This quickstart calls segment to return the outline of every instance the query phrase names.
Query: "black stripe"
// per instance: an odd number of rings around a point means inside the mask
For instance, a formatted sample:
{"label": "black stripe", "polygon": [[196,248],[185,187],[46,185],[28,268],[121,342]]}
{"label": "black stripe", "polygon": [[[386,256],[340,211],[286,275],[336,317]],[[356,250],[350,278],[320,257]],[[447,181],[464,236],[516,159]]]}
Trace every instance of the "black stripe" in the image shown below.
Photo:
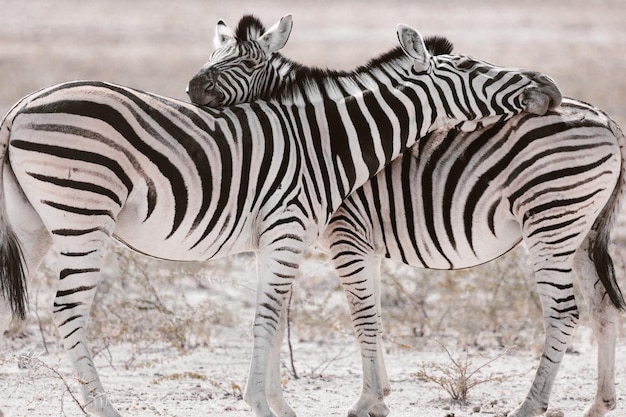
{"label": "black stripe", "polygon": [[[377,158],[374,144],[375,136],[378,141],[386,137],[383,131],[372,131],[366,117],[355,98],[345,98],[346,110],[350,120],[351,127],[353,127],[360,147],[362,159],[368,169],[369,177],[373,176],[379,169],[381,165]],[[377,102],[372,94],[365,94],[363,98],[369,98],[366,102],[368,106],[366,111],[370,112],[377,121],[380,119],[381,125],[377,122],[373,129],[381,129],[383,121],[390,122],[383,112],[379,109],[370,108],[368,102]],[[354,181],[349,183],[351,190]]]}
{"label": "black stripe", "polygon": [[51,230],[51,233],[56,235],[63,236],[80,236],[95,232],[100,232],[104,233],[108,235],[108,233],[103,229],[99,227],[87,229],[55,229]]}
{"label": "black stripe", "polygon": [[88,216],[100,216],[102,215],[107,216],[114,220],[115,220],[115,216],[113,214],[110,210],[105,210],[84,208],[72,206],[67,205],[46,200],[40,201],[44,204],[59,210],[65,211],[71,213],[83,215]]}
{"label": "black stripe", "polygon": [[79,286],[81,287],[76,287],[71,289],[65,290],[58,290],[56,293],[55,297],[56,299],[70,295],[80,292],[89,291],[97,287],[95,286]]}
{"label": "black stripe", "polygon": [[[356,172],[350,148],[350,139],[345,129],[345,126],[341,118],[337,103],[330,101],[325,101],[324,106],[326,121],[330,132],[333,132],[330,144],[332,159],[329,163],[332,165],[337,188],[340,196],[346,196],[354,184],[356,177]],[[344,187],[342,171],[345,175],[347,182],[347,187]]]}
{"label": "black stripe", "polygon": [[60,271],[60,280],[62,280],[71,275],[81,274],[88,273],[99,272],[101,268],[89,268],[75,269],[67,268]]}
{"label": "black stripe", "polygon": [[27,172],[28,175],[38,180],[62,187],[91,192],[97,194],[107,197],[119,206],[121,207],[121,201],[117,195],[110,189],[91,183],[43,175],[31,172]]}
{"label": "black stripe", "polygon": [[[402,262],[407,263],[407,259],[405,255],[403,246],[398,231],[398,224],[399,220],[397,216],[399,208],[396,208],[395,203],[395,193],[393,179],[394,179],[392,175],[384,175],[386,194],[386,200],[388,204],[389,211],[388,214],[390,217],[388,220],[391,225],[391,231],[396,243],[396,247],[399,249]],[[387,166],[385,169],[386,173],[391,173],[391,167]],[[412,219],[410,217],[406,217],[408,225],[410,224]]]}
{"label": "black stripe", "polygon": [[[271,184],[269,189],[261,203],[261,207],[266,207],[268,200],[276,195],[281,195],[281,199],[277,202],[276,207],[282,206],[286,203],[286,199],[291,197],[291,190],[296,189],[300,180],[302,160],[298,157],[302,153],[297,150],[292,151],[291,145],[297,142],[290,140],[295,134],[285,122],[287,115],[281,113],[281,109],[275,103],[266,103],[272,109],[275,114],[282,114],[278,118],[280,125],[280,132],[273,132],[270,130],[272,137],[282,137],[284,146],[282,155],[277,156],[280,163],[279,169]],[[279,188],[284,185],[284,180],[287,176],[292,160],[296,156],[296,165],[292,171],[298,174],[291,177],[291,181],[285,190]],[[265,220],[270,214],[269,212],[264,219]]]}
{"label": "black stripe", "polygon": [[[439,204],[436,205],[434,199],[434,190],[439,188],[438,183],[439,179],[435,173],[437,168],[441,163],[442,158],[447,154],[448,144],[454,137],[452,129],[446,136],[437,146],[435,150],[431,151],[429,160],[424,163],[421,179],[421,185],[425,225],[429,236],[438,253],[443,257],[450,267],[453,267],[450,259],[446,256],[442,247],[440,241],[435,224],[435,215],[439,210]],[[421,155],[426,144],[421,139],[419,143]],[[433,139],[430,135],[429,139]]]}
{"label": "black stripe", "polygon": [[[402,161],[401,174],[400,173],[401,183],[401,189],[397,192],[402,192],[406,222],[408,235],[413,249],[413,252],[417,257],[420,263],[426,267],[428,266],[422,255],[417,242],[417,234],[413,220],[415,217],[413,198],[412,200],[414,185],[412,176],[412,170],[422,152],[419,153],[417,158],[413,156],[413,154],[409,152],[404,154]],[[385,171],[385,175],[391,175],[391,171],[386,169]],[[395,187],[394,191],[398,189]]]}
{"label": "black stripe", "polygon": [[[317,164],[317,170],[321,176],[321,188],[325,193],[324,199],[319,202],[325,202],[326,206],[328,218],[337,207],[332,207],[333,197],[332,191],[334,187],[335,181],[331,182],[328,170],[327,162],[324,156],[325,152],[320,130],[312,127],[318,126],[318,120],[314,106],[305,106],[305,113],[303,118],[293,117],[298,125],[297,134],[302,138],[306,137],[304,129],[311,135],[310,144],[308,144],[313,146],[314,154],[309,157],[314,158],[312,162]],[[300,119],[306,120],[309,124],[306,127],[301,124]],[[291,111],[302,111],[296,107],[293,106]],[[312,176],[315,171],[311,171]],[[299,114],[294,115],[299,117]]]}

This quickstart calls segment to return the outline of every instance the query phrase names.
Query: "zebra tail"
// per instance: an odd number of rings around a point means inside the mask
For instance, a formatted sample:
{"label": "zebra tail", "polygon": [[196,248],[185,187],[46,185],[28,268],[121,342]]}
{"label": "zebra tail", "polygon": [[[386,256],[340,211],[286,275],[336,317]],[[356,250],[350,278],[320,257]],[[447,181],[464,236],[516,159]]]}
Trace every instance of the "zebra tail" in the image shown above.
{"label": "zebra tail", "polygon": [[612,132],[618,140],[618,144],[621,152],[621,168],[617,183],[611,197],[599,215],[592,229],[595,233],[595,238],[591,238],[589,252],[601,282],[605,288],[611,301],[618,310],[626,310],[626,303],[616,278],[614,266],[608,251],[608,247],[610,240],[610,232],[619,212],[623,200],[626,193],[626,141],[620,128],[612,119],[610,124]]}
{"label": "zebra tail", "polygon": [[6,161],[8,157],[8,148],[11,130],[11,122],[15,113],[15,106],[4,118],[0,126],[0,293],[9,302],[14,318],[25,319],[28,303],[27,280],[22,249],[19,241],[8,220],[6,202],[4,196],[3,175]]}

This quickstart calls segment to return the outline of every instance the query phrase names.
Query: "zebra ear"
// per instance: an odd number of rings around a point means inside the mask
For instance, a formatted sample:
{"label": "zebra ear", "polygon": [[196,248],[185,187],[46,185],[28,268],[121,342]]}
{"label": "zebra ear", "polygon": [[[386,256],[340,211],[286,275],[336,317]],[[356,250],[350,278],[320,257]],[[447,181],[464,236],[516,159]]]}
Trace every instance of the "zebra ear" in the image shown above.
{"label": "zebra ear", "polygon": [[282,49],[286,43],[291,33],[293,23],[291,14],[287,14],[277,23],[260,36],[257,40],[267,55]]}
{"label": "zebra ear", "polygon": [[414,68],[418,73],[428,69],[431,56],[426,47],[423,39],[417,30],[403,24],[399,24],[397,27],[397,35],[402,48],[406,54],[415,60],[414,64]]}
{"label": "zebra ear", "polygon": [[215,32],[214,42],[214,46],[216,49],[220,48],[225,45],[236,42],[236,37],[233,31],[228,27],[224,21],[220,19],[217,24]]}

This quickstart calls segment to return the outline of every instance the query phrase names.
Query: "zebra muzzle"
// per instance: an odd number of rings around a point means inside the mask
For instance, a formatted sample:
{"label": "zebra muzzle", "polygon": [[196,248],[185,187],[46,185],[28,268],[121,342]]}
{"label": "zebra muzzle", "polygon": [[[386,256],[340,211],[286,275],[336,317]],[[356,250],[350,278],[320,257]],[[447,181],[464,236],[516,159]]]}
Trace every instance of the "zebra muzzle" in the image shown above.
{"label": "zebra muzzle", "polygon": [[556,83],[548,76],[541,74],[536,74],[533,80],[536,84],[527,88],[522,95],[522,104],[525,111],[539,115],[544,115],[548,110],[557,108],[562,103],[562,95]]}
{"label": "zebra muzzle", "polygon": [[188,84],[186,91],[190,99],[194,104],[212,107],[220,107],[225,99],[225,95],[217,86],[216,81],[215,83],[216,76],[210,76],[206,74],[199,75],[196,75]]}

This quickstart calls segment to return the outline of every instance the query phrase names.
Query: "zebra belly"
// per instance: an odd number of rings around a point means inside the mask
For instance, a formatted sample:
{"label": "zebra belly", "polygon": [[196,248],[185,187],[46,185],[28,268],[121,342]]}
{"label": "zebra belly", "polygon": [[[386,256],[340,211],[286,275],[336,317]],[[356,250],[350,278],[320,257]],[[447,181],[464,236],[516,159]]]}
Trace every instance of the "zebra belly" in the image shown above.
{"label": "zebra belly", "polygon": [[[423,210],[414,212],[410,220],[414,224],[409,228],[407,217],[396,221],[396,232],[387,221],[380,227],[385,245],[384,252],[386,257],[396,259],[413,266],[432,269],[460,269],[476,266],[493,260],[508,252],[521,241],[520,223],[507,211],[508,204],[506,200],[501,200],[493,217],[480,209],[476,211],[470,229],[466,229],[462,218],[454,218],[454,214],[444,210],[439,215],[428,218],[434,225],[427,227],[424,223],[426,216]],[[451,235],[445,228],[446,218],[452,218]],[[411,236],[407,234],[412,229]]]}

